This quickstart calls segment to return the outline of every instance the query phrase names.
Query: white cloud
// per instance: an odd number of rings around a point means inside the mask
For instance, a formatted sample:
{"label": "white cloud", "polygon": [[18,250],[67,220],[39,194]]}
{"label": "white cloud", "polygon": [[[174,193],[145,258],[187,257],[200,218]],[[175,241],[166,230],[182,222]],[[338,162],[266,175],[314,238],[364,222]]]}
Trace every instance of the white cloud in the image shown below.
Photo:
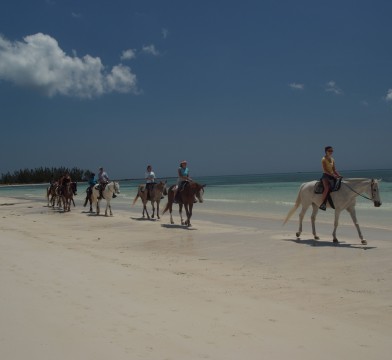
{"label": "white cloud", "polygon": [[386,101],[392,101],[392,89],[389,89],[385,98]]}
{"label": "white cloud", "polygon": [[166,28],[162,28],[162,35],[165,40],[167,38],[169,34],[169,32]]}
{"label": "white cloud", "polygon": [[330,81],[326,84],[325,89],[326,92],[331,92],[337,95],[342,95],[343,93],[343,91],[336,85],[335,81]]}
{"label": "white cloud", "polygon": [[138,92],[136,75],[132,73],[130,68],[122,65],[115,66],[108,72],[102,63],[100,58],[87,55],[81,58],[75,56],[75,51],[73,57],[67,55],[59,46],[57,41],[49,35],[39,33],[25,37],[22,42],[11,42],[0,35],[0,79],[8,81],[18,86],[34,88],[51,97],[57,95],[73,96],[84,98],[92,98],[110,92]]}
{"label": "white cloud", "polygon": [[158,50],[157,51],[155,47],[152,43],[151,45],[145,46],[143,46],[142,51],[148,54],[155,56],[159,56],[160,54]]}
{"label": "white cloud", "polygon": [[305,85],[304,84],[296,83],[291,83],[290,82],[289,87],[296,90],[304,90]]}
{"label": "white cloud", "polygon": [[83,16],[79,13],[76,13],[72,12],[71,14],[73,18],[80,18]]}
{"label": "white cloud", "polygon": [[135,50],[131,49],[128,49],[123,51],[121,56],[121,60],[128,60],[132,59],[136,57],[136,53]]}

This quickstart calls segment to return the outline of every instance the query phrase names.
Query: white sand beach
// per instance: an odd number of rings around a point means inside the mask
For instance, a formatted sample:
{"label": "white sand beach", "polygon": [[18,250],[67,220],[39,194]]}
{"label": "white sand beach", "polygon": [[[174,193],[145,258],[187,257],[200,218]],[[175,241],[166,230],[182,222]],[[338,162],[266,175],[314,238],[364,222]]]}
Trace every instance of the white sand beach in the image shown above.
{"label": "white sand beach", "polygon": [[331,241],[332,224],[318,224],[318,230],[321,240],[316,243],[311,238],[308,217],[301,242],[296,240],[297,216],[284,227],[281,220],[222,215],[199,212],[196,205],[191,229],[169,224],[169,216],[165,215],[158,221],[140,220],[141,206],[118,211],[113,203],[114,217],[89,215],[81,205],[64,214],[47,207],[45,203],[5,198],[0,198],[0,358],[8,360],[27,359],[85,360],[130,359],[303,359],[390,359],[392,348],[392,229],[361,228],[368,241],[368,247],[362,247],[353,226],[341,225],[338,232],[341,244],[335,247]]}

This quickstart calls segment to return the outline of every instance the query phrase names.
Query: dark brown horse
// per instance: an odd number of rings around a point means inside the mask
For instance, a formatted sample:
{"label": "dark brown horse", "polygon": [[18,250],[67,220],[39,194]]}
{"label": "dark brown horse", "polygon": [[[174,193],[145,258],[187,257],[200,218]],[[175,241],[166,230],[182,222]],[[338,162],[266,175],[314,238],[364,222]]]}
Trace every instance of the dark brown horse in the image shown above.
{"label": "dark brown horse", "polygon": [[150,219],[149,213],[148,213],[146,205],[148,201],[151,201],[152,209],[153,211],[152,216],[153,219],[155,215],[155,209],[154,202],[157,206],[156,214],[158,219],[160,219],[159,212],[159,206],[161,199],[163,195],[167,195],[166,181],[161,181],[154,185],[152,189],[148,191],[145,184],[139,185],[137,194],[134,200],[132,205],[134,205],[139,197],[140,197],[143,203],[143,210],[142,215],[144,219],[146,213],[148,219]]}
{"label": "dark brown horse", "polygon": [[74,194],[76,194],[77,190],[77,183],[75,182],[70,182],[65,184],[64,184],[62,188],[62,196],[63,208],[64,212],[69,211],[70,211],[70,208],[71,202],[75,205],[73,198]]}
{"label": "dark brown horse", "polygon": [[[200,203],[203,203],[204,187],[207,185],[201,185],[195,182],[187,182],[182,190],[178,189],[179,192],[176,197],[178,199],[179,209],[180,216],[182,225],[191,226],[190,220],[192,216],[192,212],[195,196]],[[170,213],[170,218],[171,224],[175,224],[172,217],[172,208],[174,201],[176,185],[174,185],[169,188],[168,195],[168,202],[165,207],[162,213],[163,215],[168,209]],[[182,209],[183,205],[185,208],[187,219],[184,221],[182,217]]]}

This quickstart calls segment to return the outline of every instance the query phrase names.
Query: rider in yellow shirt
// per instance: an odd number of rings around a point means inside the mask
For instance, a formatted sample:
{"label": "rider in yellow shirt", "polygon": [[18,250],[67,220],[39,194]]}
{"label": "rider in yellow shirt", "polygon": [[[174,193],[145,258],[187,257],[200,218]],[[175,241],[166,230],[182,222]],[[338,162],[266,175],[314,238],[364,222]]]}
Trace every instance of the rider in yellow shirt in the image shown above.
{"label": "rider in yellow shirt", "polygon": [[322,164],[323,174],[322,179],[321,177],[323,183],[324,189],[322,196],[323,201],[319,208],[325,211],[326,209],[326,205],[327,197],[331,189],[330,184],[330,180],[337,181],[335,180],[341,177],[341,176],[337,171],[335,167],[335,162],[332,156],[333,152],[332,146],[326,146],[325,149],[325,156],[321,159]]}

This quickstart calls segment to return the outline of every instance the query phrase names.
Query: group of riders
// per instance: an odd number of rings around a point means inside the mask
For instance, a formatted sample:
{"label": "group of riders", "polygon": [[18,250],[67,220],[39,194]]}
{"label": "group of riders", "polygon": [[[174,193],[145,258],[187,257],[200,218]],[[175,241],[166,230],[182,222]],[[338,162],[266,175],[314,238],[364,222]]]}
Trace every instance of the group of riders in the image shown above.
{"label": "group of riders", "polygon": [[[324,188],[322,196],[323,200],[319,208],[322,210],[326,210],[326,204],[330,193],[338,180],[342,178],[336,169],[335,165],[335,161],[332,155],[334,150],[332,146],[325,146],[325,154],[321,160],[323,173],[321,180]],[[86,202],[91,196],[93,187],[98,184],[100,194],[100,198],[103,198],[102,193],[109,182],[109,176],[102,166],[100,168],[96,179],[95,173],[91,173],[88,182]],[[189,170],[187,166],[187,160],[181,161],[177,170],[178,179],[177,180],[177,186],[173,187],[174,197],[174,202],[178,202],[178,196],[188,183],[192,181]],[[150,195],[156,184],[156,175],[151,165],[148,165],[145,174],[145,188],[141,191],[147,191],[147,198],[150,198]],[[71,175],[67,172],[57,181],[51,181],[51,186],[56,187],[59,194],[61,195],[68,183],[72,183]],[[76,196],[76,187],[73,191]],[[112,197],[117,197],[114,193]]]}
{"label": "group of riders", "polygon": [[[189,174],[189,169],[187,166],[187,160],[181,161],[177,170],[178,175],[177,186],[173,187],[174,197],[174,202],[178,202],[178,196],[188,183],[192,181],[192,180]],[[99,184],[100,198],[102,198],[102,192],[105,188],[109,181],[109,177],[107,173],[101,166],[98,173],[97,180],[94,173],[91,173],[88,182],[88,187],[86,191],[87,195],[86,198],[86,204],[91,195],[93,187],[98,183]],[[146,169],[144,178],[145,180],[145,185],[141,192],[147,191],[147,199],[151,199],[151,194],[154,188],[157,183],[156,181],[157,177],[151,165],[148,165]],[[117,197],[113,193],[113,198]]]}

